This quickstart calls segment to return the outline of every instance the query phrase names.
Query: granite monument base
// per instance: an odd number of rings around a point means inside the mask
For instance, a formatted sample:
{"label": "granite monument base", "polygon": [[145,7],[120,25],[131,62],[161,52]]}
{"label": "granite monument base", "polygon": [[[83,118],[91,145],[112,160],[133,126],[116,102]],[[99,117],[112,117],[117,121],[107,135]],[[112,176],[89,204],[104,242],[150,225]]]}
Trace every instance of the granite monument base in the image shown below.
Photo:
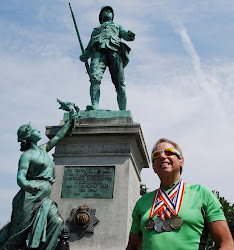
{"label": "granite monument base", "polygon": [[[129,111],[115,111],[115,113],[105,111],[105,118],[101,118],[100,111],[85,111],[84,114],[77,123],[72,135],[64,137],[56,147],[54,155],[56,180],[53,186],[52,195],[51,199],[58,203],[59,211],[66,222],[66,226],[70,232],[70,237],[69,242],[71,250],[76,249],[94,250],[113,249],[120,250],[126,248],[131,224],[131,214],[135,204],[140,196],[140,173],[141,169],[149,166],[149,159],[140,125],[133,122]],[[53,137],[61,126],[48,126],[46,134],[49,138]],[[83,204],[91,210],[82,211],[77,218],[74,214]],[[90,213],[86,211],[91,211],[95,218],[91,218]]]}

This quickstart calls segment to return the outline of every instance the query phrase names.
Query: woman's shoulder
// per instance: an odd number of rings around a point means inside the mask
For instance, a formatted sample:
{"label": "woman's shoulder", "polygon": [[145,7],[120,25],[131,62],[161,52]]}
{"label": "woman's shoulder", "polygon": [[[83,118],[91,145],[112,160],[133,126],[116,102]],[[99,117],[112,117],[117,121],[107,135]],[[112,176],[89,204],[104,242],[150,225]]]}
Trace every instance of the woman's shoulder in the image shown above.
{"label": "woman's shoulder", "polygon": [[20,158],[21,159],[31,159],[35,157],[39,157],[38,156],[40,152],[40,150],[38,147],[38,150],[32,149],[28,149],[25,151],[23,153]]}
{"label": "woman's shoulder", "polygon": [[202,185],[198,184],[192,185],[186,184],[186,187],[191,190],[193,190],[199,192],[211,192],[208,188]]}

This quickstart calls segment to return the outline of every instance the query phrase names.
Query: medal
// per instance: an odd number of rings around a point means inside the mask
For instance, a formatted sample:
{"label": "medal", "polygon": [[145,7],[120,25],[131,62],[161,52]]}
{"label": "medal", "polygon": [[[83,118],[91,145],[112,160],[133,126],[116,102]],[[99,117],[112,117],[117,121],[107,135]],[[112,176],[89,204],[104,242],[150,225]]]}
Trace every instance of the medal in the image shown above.
{"label": "medal", "polygon": [[178,229],[182,226],[183,222],[183,219],[177,216],[176,217],[172,217],[170,223],[171,227],[174,229]]}
{"label": "medal", "polygon": [[149,218],[145,223],[145,230],[148,231],[152,231],[154,227],[155,223],[153,219],[151,218]]}
{"label": "medal", "polygon": [[[182,179],[176,183],[168,193],[167,194],[163,188],[164,187],[161,187],[155,191],[155,194],[151,208],[149,218],[151,218],[147,220],[145,224],[145,230],[150,231],[154,228],[156,232],[160,233],[164,231],[170,232],[170,231],[178,229],[182,226],[183,222],[182,218],[178,217],[179,212],[181,207],[184,193],[185,185],[185,184]],[[152,218],[157,214],[158,216],[154,222]]]}
{"label": "medal", "polygon": [[155,221],[155,223],[154,227],[155,231],[160,233],[161,232],[165,231],[163,227],[164,220],[163,220],[159,217],[157,217]]}
{"label": "medal", "polygon": [[171,226],[170,221],[171,223],[171,219],[165,219],[164,223],[163,224],[163,229],[168,232],[172,231],[173,229]]}

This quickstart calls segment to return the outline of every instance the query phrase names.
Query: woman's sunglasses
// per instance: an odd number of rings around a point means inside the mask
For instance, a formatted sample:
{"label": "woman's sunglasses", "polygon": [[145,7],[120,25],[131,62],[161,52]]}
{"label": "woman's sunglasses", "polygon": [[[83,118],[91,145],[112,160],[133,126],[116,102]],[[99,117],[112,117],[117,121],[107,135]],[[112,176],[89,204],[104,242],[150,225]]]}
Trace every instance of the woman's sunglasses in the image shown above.
{"label": "woman's sunglasses", "polygon": [[161,154],[163,151],[166,156],[177,155],[177,156],[180,160],[182,158],[180,154],[176,149],[172,148],[166,148],[168,149],[154,151],[152,154],[152,160],[154,159],[158,159],[161,155]]}

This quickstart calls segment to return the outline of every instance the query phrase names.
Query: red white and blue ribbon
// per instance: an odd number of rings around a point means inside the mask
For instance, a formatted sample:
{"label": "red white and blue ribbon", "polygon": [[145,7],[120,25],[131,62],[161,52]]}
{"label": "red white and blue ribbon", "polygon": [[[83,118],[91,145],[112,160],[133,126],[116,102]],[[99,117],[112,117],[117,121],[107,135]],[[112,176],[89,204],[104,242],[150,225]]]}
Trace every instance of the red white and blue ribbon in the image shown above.
{"label": "red white and blue ribbon", "polygon": [[180,210],[183,198],[184,192],[185,184],[182,179],[169,191],[168,195],[164,190],[162,187],[161,187],[155,191],[155,195],[153,201],[150,213],[150,218],[154,217],[157,213],[164,221],[165,217],[170,218],[174,215],[178,215]]}

